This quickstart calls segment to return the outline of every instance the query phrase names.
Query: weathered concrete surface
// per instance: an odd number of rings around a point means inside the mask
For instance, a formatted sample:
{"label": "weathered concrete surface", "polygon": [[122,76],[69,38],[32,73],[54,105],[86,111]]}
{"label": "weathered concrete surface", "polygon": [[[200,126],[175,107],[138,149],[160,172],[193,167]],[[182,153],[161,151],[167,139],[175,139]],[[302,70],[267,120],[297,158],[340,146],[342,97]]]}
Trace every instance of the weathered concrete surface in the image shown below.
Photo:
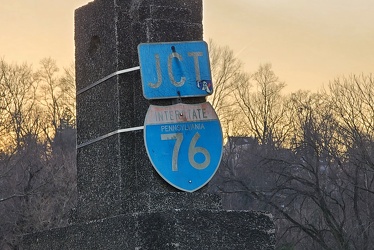
{"label": "weathered concrete surface", "polygon": [[[75,16],[76,66],[77,92],[116,71],[139,66],[137,48],[139,43],[156,42],[202,40],[202,0],[177,1],[155,0],[111,1],[97,0],[77,10]],[[129,212],[141,212],[150,207],[169,208],[170,196],[177,208],[183,208],[186,198],[196,208],[214,209],[220,207],[219,198],[213,195],[203,194],[203,190],[194,194],[178,196],[172,193],[180,193],[161,179],[152,167],[145,150],[142,131],[118,134],[78,149],[78,177],[79,203],[76,213],[76,220],[81,221],[103,218]],[[77,109],[78,145],[119,129],[135,127],[143,125],[149,103],[142,95],[140,72],[136,71],[114,77],[82,93],[77,96]],[[201,97],[191,101],[201,101]]]}
{"label": "weathered concrete surface", "polygon": [[163,212],[137,213],[117,216],[100,220],[77,224],[66,228],[61,228],[25,236],[24,241],[26,249],[35,250],[43,249],[54,250],[67,249],[71,250],[98,249],[156,249],[161,250],[170,249],[213,250],[233,249],[266,250],[274,249],[274,229],[272,223],[271,215],[261,213],[245,211],[223,211],[201,210],[171,210]]}

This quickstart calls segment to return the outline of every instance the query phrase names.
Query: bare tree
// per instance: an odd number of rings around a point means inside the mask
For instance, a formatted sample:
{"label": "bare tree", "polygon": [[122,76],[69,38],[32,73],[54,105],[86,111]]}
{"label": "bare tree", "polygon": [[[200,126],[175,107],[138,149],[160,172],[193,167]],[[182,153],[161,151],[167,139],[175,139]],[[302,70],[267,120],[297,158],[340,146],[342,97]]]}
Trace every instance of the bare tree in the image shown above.
{"label": "bare tree", "polygon": [[249,82],[239,82],[236,86],[235,97],[245,121],[249,133],[258,139],[261,144],[274,144],[280,146],[283,142],[288,132],[288,123],[286,113],[287,113],[287,109],[281,94],[281,90],[285,87],[284,83],[280,81],[271,68],[270,64],[260,65],[258,71],[251,75],[252,86]]}
{"label": "bare tree", "polygon": [[59,69],[53,59],[49,58],[41,59],[41,68],[37,74],[40,87],[39,88],[39,104],[45,115],[46,122],[43,129],[46,137],[51,144],[51,137],[55,136],[62,122],[74,123],[75,111],[75,82],[73,66],[64,70],[64,74],[61,78],[58,74]]}
{"label": "bare tree", "polygon": [[65,70],[63,77],[57,75],[58,69],[53,60],[43,60],[42,67],[36,74],[26,63],[20,66],[8,64],[3,60],[0,61],[0,116],[0,131],[1,135],[0,156],[0,249],[17,249],[18,235],[37,230],[66,225],[68,220],[70,210],[75,204],[76,187],[75,182],[76,171],[75,158],[75,126],[74,75],[72,70]]}
{"label": "bare tree", "polygon": [[345,181],[350,185],[350,194],[352,203],[352,215],[354,222],[355,231],[351,232],[351,237],[356,239],[354,242],[356,249],[369,249],[373,232],[372,231],[373,226],[372,223],[374,216],[373,212],[374,176],[374,115],[374,97],[373,93],[374,89],[374,79],[372,75],[361,75],[359,76],[353,75],[348,77],[338,78],[331,82],[329,87],[332,97],[331,106],[338,121],[339,125],[339,132],[342,136],[341,147],[344,151],[344,160],[349,163],[349,167],[343,169],[345,176]]}
{"label": "bare tree", "polygon": [[71,125],[74,126],[76,122],[75,117],[76,119],[76,97],[75,76],[75,65],[72,63],[69,67],[65,68],[64,69],[64,73],[63,75],[60,79],[60,84],[63,94],[63,113],[62,115],[63,119]]}
{"label": "bare tree", "polygon": [[239,132],[239,127],[237,127],[238,122],[234,122],[239,114],[236,104],[234,95],[234,91],[238,84],[243,84],[248,83],[249,77],[243,70],[243,66],[241,61],[235,57],[234,52],[227,46],[223,47],[216,44],[211,40],[209,40],[209,54],[214,90],[212,95],[208,97],[208,100],[212,105],[219,117],[226,137],[230,134]]}
{"label": "bare tree", "polygon": [[[226,155],[217,178],[216,187],[211,188],[226,195],[235,194],[236,199],[223,204],[231,208],[268,209],[275,215],[278,234],[278,246],[299,249],[369,249],[373,242],[373,227],[374,189],[373,161],[374,153],[372,103],[374,86],[372,76],[365,76],[336,79],[330,86],[329,92],[314,94],[300,91],[293,94],[287,99],[287,116],[293,118],[285,124],[276,124],[287,127],[287,142],[277,147],[261,142],[256,146],[248,149],[244,147]],[[262,125],[264,119],[260,115],[260,120]],[[235,162],[229,160],[234,156]]]}
{"label": "bare tree", "polygon": [[0,93],[1,99],[0,106],[1,116],[0,133],[2,131],[0,148],[3,149],[14,150],[22,145],[22,139],[28,134],[38,133],[39,125],[38,119],[35,108],[35,98],[37,86],[31,67],[26,64],[20,66],[7,64],[4,60],[0,60]]}

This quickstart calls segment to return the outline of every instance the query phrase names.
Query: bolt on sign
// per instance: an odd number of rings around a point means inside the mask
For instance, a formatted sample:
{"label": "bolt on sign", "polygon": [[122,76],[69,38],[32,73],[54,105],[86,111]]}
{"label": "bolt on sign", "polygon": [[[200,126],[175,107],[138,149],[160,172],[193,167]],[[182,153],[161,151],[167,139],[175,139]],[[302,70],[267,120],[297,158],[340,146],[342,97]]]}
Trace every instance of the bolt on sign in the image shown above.
{"label": "bolt on sign", "polygon": [[[144,124],[144,141],[149,158],[153,166],[160,176],[167,182],[178,189],[189,192],[196,191],[209,182],[217,170],[221,160],[223,147],[223,139],[221,126],[218,117],[210,103],[186,104],[180,102],[174,105],[164,106],[149,105]],[[213,90],[207,46],[205,42],[192,42],[161,43],[151,44],[140,44],[138,47],[143,89],[143,95],[148,99],[167,99],[186,97],[205,96],[211,94]]]}

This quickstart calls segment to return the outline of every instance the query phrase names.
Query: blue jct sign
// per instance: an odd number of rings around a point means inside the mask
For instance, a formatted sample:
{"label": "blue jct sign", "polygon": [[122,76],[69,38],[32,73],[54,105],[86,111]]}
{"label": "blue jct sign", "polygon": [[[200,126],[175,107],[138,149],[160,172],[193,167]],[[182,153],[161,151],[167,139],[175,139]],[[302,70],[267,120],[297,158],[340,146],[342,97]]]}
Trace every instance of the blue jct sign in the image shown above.
{"label": "blue jct sign", "polygon": [[154,167],[161,177],[170,184],[179,189],[185,191],[192,192],[202,187],[212,178],[218,167],[222,156],[222,147],[223,141],[220,123],[214,110],[209,103],[204,103],[200,104],[178,104],[170,106],[157,106],[151,105],[146,116],[144,132],[144,139],[148,155]]}
{"label": "blue jct sign", "polygon": [[160,99],[199,96],[206,96],[212,93],[213,89],[207,43],[203,41],[196,41],[192,42],[153,43],[143,43],[138,46],[138,50],[142,81],[143,91],[144,97],[148,99]]}

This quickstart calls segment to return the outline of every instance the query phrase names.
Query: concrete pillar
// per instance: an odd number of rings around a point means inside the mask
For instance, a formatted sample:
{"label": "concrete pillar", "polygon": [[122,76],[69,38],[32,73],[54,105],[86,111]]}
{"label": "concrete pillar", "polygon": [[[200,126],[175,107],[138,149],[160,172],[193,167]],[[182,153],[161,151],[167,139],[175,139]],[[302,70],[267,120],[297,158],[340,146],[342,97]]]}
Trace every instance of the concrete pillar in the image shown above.
{"label": "concrete pillar", "polygon": [[[138,43],[157,42],[202,40],[202,0],[174,1],[167,0],[119,1],[97,0],[77,10],[76,11],[75,39],[76,45],[77,111],[78,177],[79,202],[77,213],[77,220],[97,219],[127,212],[138,212],[162,209],[166,206],[177,208],[219,208],[220,202],[218,197],[199,192],[191,194],[178,192],[160,178],[151,165],[145,150],[142,130],[131,132],[116,134],[88,145],[83,144],[119,130],[142,126],[150,102],[143,97],[139,70],[113,77],[91,88],[92,84],[117,71],[139,66],[137,49]],[[162,104],[169,104],[164,100]]]}

